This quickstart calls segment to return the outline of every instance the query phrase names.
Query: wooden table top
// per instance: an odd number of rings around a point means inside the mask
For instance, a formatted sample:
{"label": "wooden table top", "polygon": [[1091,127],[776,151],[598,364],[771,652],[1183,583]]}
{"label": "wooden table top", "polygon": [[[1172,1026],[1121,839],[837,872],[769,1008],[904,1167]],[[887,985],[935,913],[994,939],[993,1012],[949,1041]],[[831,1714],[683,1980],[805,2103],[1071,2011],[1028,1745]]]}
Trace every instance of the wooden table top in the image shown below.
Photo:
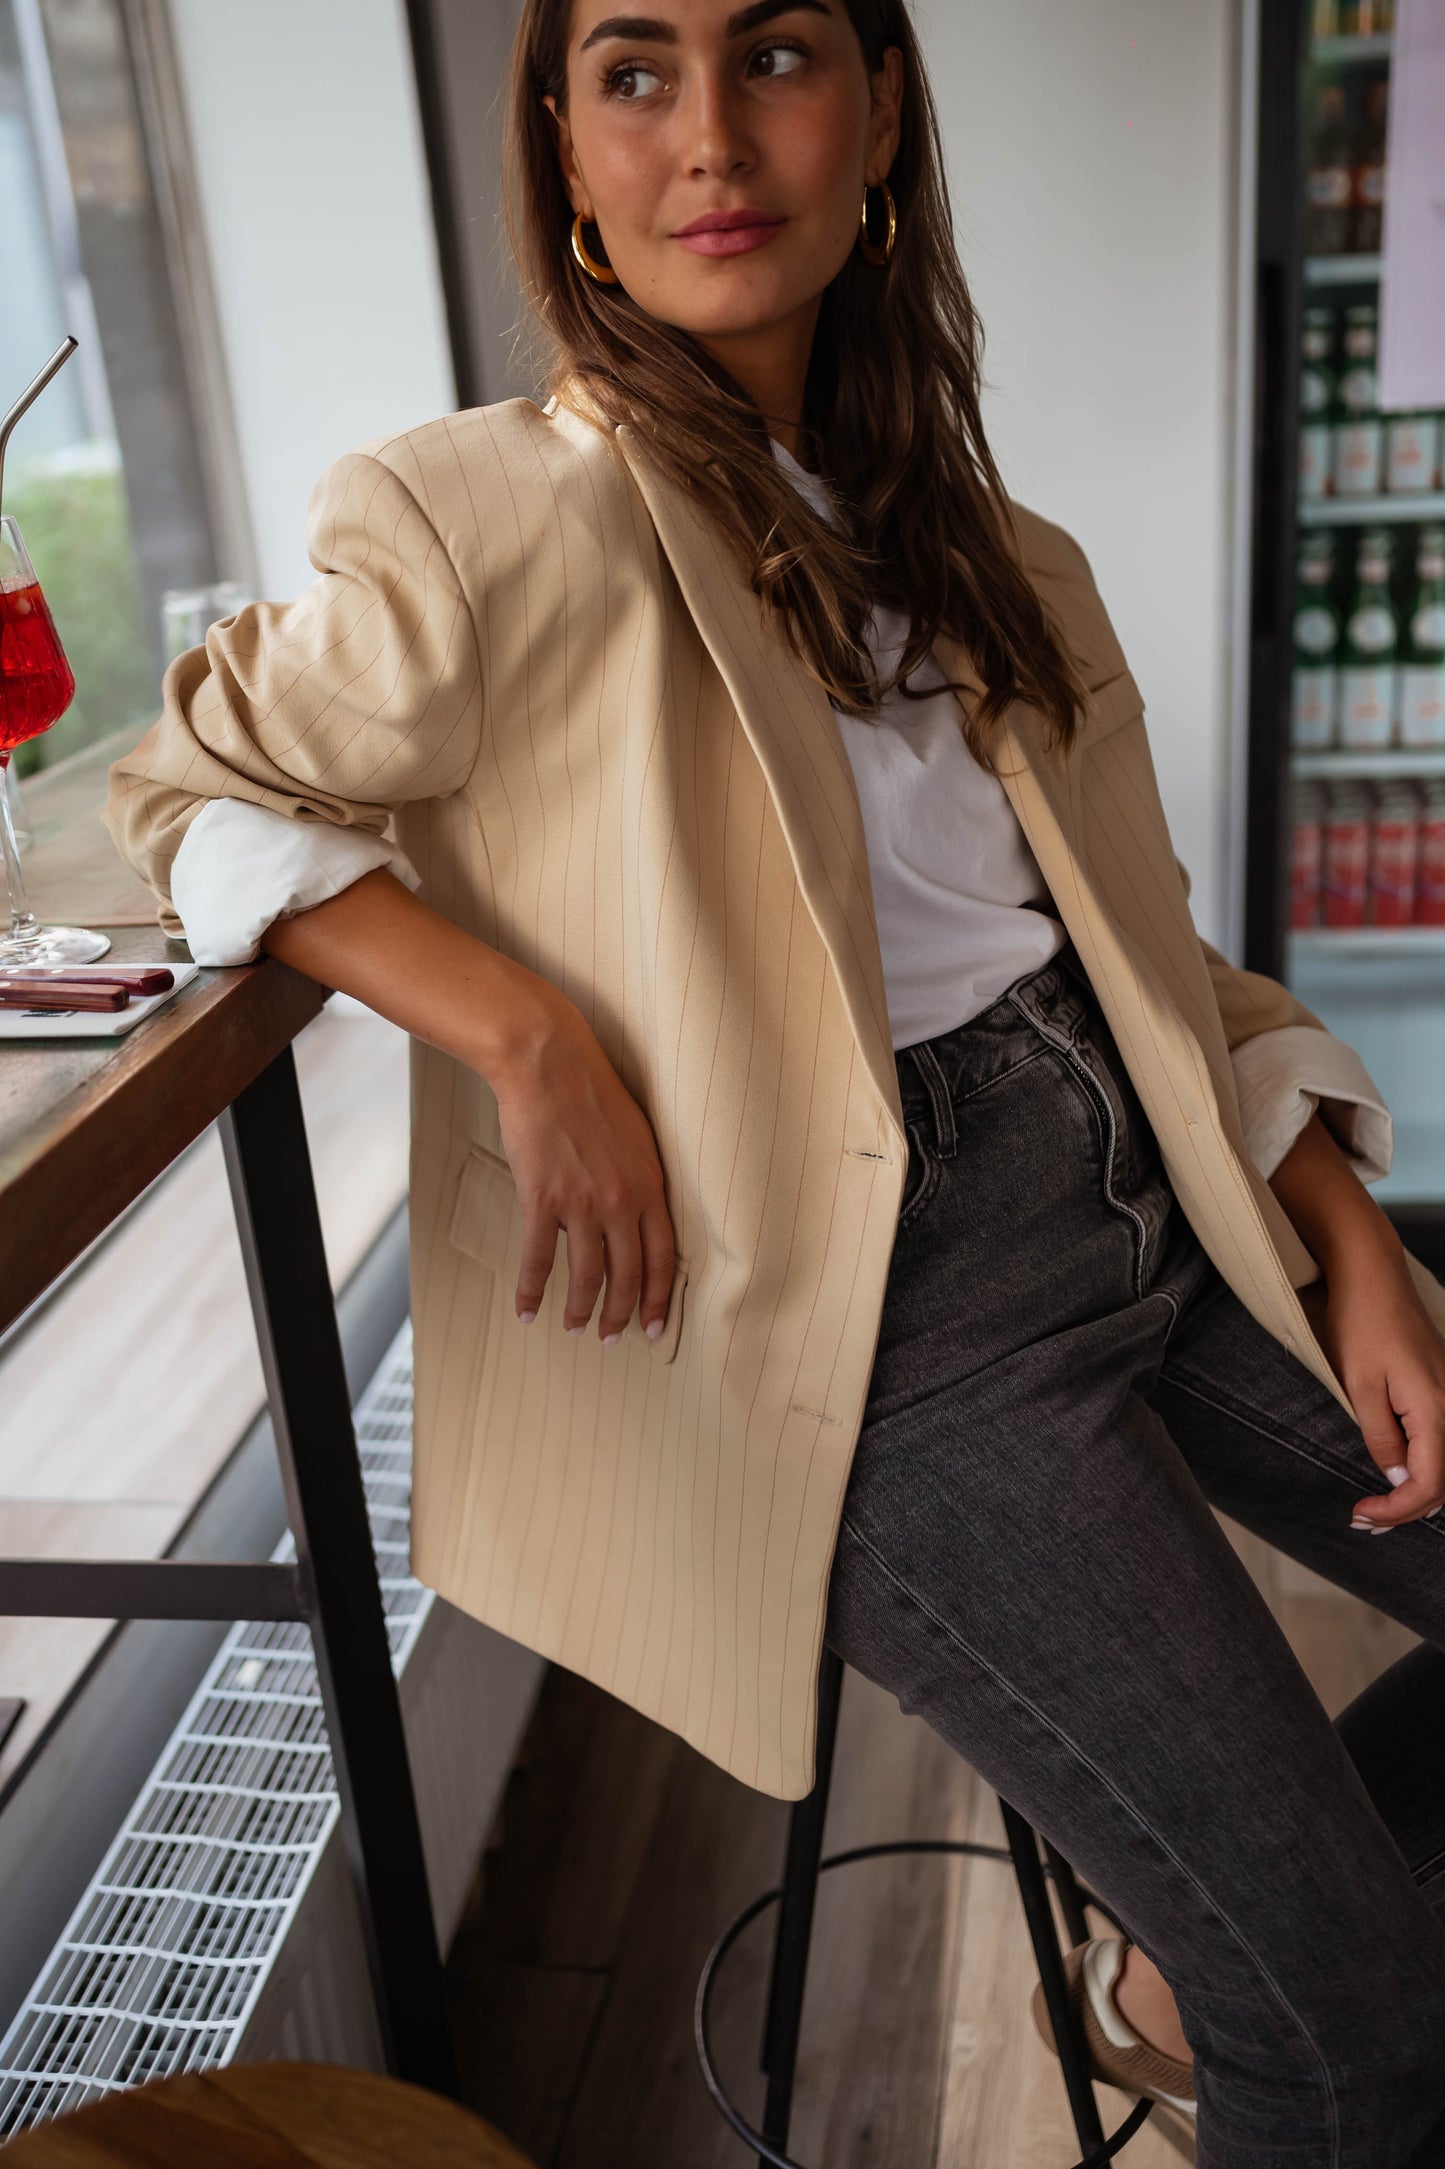
{"label": "wooden table top", "polygon": [[513,2146],[471,2113],[421,2089],[370,2073],[317,2064],[268,2063],[232,2066],[168,2079],[107,2100],[23,2133],[2,2149],[9,2169],[135,2169],[535,2169]]}
{"label": "wooden table top", "polygon": [[[270,958],[251,967],[203,970],[166,1004],[121,1038],[0,1043],[0,1331],[4,1330],[317,1014],[325,998],[321,987]],[[113,944],[107,960],[189,958],[184,943],[169,942],[159,929],[107,928]]]}

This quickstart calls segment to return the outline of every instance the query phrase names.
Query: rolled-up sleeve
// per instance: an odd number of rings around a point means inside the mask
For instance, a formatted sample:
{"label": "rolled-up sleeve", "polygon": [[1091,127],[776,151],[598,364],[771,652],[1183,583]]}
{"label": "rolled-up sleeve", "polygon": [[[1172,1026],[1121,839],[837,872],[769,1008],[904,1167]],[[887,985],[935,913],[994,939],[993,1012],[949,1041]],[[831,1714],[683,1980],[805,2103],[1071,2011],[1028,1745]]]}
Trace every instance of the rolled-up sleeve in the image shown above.
{"label": "rolled-up sleeve", "polygon": [[[474,621],[455,568],[429,517],[400,476],[370,451],[354,451],[331,464],[312,489],[307,518],[307,551],[320,576],[291,603],[255,602],[209,629],[204,643],[173,660],[162,679],[163,713],[132,753],[113,764],[105,819],[122,854],[158,896],[162,925],[190,933],[170,885],[183,843],[205,808],[223,801],[265,810],[299,829],[345,838],[345,865],[387,861],[382,835],[393,809],[405,802],[449,795],[465,784],[477,757],[484,725],[484,685]],[[212,814],[181,876],[191,907],[229,947],[244,937],[248,899],[237,897],[237,921],[213,920],[214,884],[203,872],[205,849],[216,844],[215,880],[237,865],[237,840],[258,841],[261,831]],[[317,867],[328,849],[313,841],[308,847]],[[344,864],[340,853],[327,859],[333,878]],[[254,903],[263,893],[248,877],[247,895]]]}
{"label": "rolled-up sleeve", "polygon": [[1269,1179],[1317,1109],[1364,1183],[1376,1182],[1389,1173],[1393,1154],[1393,1119],[1357,1051],[1327,1031],[1313,1026],[1284,1026],[1255,1035],[1236,1046],[1231,1054],[1246,1146],[1257,1169]]}
{"label": "rolled-up sleeve", "polygon": [[276,921],[328,901],[368,873],[385,867],[414,892],[422,885],[418,872],[397,844],[362,829],[291,819],[248,801],[226,798],[207,802],[187,828],[171,870],[170,893],[195,962],[207,965],[235,965],[255,960],[265,931]]}

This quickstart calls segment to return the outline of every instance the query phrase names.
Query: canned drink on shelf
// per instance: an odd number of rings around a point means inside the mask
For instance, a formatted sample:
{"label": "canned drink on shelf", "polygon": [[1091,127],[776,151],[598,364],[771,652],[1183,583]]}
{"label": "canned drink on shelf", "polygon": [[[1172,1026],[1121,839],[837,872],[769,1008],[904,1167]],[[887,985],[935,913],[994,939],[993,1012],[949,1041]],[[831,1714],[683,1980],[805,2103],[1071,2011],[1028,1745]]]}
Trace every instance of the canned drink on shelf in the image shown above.
{"label": "canned drink on shelf", "polygon": [[1291,833],[1289,921],[1292,931],[1312,928],[1319,924],[1322,898],[1325,794],[1315,786],[1303,782],[1295,786],[1291,806]]}
{"label": "canned drink on shelf", "polygon": [[1368,876],[1367,922],[1379,926],[1402,927],[1413,923],[1415,915],[1419,829],[1419,801],[1416,791],[1408,784],[1381,792],[1371,827]]}
{"label": "canned drink on shelf", "polygon": [[1371,806],[1369,791],[1359,785],[1346,785],[1333,792],[1323,834],[1322,907],[1324,925],[1337,929],[1357,928],[1365,925],[1369,885]]}
{"label": "canned drink on shelf", "polygon": [[1445,926],[1445,782],[1433,781],[1427,788],[1420,818],[1419,831],[1415,922],[1419,924]]}

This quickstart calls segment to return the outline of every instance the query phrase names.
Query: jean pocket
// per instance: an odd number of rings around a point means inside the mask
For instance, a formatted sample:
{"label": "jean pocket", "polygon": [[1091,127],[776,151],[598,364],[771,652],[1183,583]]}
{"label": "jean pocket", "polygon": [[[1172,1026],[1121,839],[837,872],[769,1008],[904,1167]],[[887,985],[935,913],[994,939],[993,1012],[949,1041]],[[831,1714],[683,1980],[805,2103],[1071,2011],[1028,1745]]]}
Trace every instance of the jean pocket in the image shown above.
{"label": "jean pocket", "polygon": [[908,1148],[908,1161],[903,1192],[896,1227],[901,1230],[915,1219],[931,1197],[939,1180],[940,1162],[928,1146],[922,1122],[914,1118],[905,1117],[905,1132]]}

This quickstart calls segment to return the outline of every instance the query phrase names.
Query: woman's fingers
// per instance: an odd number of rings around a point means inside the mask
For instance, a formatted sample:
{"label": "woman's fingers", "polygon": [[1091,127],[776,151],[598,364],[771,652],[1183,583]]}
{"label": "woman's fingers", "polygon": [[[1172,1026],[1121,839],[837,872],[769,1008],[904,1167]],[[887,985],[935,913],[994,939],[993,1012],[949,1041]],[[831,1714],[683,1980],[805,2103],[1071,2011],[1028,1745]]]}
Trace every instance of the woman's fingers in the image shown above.
{"label": "woman's fingers", "polygon": [[604,1232],[604,1245],[607,1277],[605,1297],[598,1323],[599,1337],[606,1346],[620,1338],[636,1307],[642,1284],[642,1250],[637,1220],[621,1219]]}
{"label": "woman's fingers", "polygon": [[538,1314],[555,1260],[557,1236],[561,1225],[555,1213],[538,1205],[525,1213],[522,1247],[516,1294],[516,1315],[524,1322],[530,1323]]}
{"label": "woman's fingers", "polygon": [[568,1333],[581,1334],[590,1318],[603,1284],[606,1260],[601,1226],[595,1222],[570,1224],[567,1229],[568,1287],[563,1313],[563,1326]]}
{"label": "woman's fingers", "polygon": [[1390,1495],[1370,1494],[1354,1503],[1351,1526],[1382,1531],[1435,1512],[1445,1500],[1445,1406],[1429,1380],[1407,1374],[1392,1380],[1380,1375],[1352,1387],[1351,1394],[1367,1448],[1392,1487]]}
{"label": "woman's fingers", "polygon": [[660,1332],[666,1320],[676,1268],[675,1235],[666,1205],[660,1197],[655,1203],[645,1208],[640,1218],[643,1270],[639,1315],[643,1329],[651,1337]]}

